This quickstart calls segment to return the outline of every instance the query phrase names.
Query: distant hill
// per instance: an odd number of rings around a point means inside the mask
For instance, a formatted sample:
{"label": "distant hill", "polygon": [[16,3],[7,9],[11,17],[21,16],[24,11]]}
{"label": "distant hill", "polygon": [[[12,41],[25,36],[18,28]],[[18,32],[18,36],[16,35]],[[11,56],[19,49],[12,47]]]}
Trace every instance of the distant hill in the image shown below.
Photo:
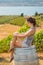
{"label": "distant hill", "polygon": [[38,6],[43,6],[43,0],[0,0],[0,6],[29,6],[36,5],[34,6],[40,5]]}

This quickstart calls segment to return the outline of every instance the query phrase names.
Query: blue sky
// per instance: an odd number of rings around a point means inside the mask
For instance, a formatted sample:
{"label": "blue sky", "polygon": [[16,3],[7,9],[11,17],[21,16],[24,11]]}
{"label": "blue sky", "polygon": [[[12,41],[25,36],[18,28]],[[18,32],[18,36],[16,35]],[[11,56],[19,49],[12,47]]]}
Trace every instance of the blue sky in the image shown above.
{"label": "blue sky", "polygon": [[35,5],[39,6],[43,6],[43,0],[0,0],[0,6],[7,6],[5,5],[10,6],[19,6],[17,5],[21,6],[20,5],[24,6]]}

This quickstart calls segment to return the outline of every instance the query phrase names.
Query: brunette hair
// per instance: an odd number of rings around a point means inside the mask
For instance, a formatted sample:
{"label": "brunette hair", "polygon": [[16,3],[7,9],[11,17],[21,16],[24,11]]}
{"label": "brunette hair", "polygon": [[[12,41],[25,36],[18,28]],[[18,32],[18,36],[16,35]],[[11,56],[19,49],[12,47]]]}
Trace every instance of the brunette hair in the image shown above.
{"label": "brunette hair", "polygon": [[27,18],[27,22],[29,22],[33,24],[33,26],[36,26],[36,22],[35,18],[29,17]]}

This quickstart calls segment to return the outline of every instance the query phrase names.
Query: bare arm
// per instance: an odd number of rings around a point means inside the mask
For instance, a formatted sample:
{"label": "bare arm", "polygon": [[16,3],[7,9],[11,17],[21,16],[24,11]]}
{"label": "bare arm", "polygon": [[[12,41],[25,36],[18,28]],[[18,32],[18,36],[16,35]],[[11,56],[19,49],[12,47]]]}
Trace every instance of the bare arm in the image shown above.
{"label": "bare arm", "polygon": [[14,36],[20,37],[24,37],[29,36],[33,34],[34,34],[34,29],[31,29],[26,32],[24,33],[19,33]]}

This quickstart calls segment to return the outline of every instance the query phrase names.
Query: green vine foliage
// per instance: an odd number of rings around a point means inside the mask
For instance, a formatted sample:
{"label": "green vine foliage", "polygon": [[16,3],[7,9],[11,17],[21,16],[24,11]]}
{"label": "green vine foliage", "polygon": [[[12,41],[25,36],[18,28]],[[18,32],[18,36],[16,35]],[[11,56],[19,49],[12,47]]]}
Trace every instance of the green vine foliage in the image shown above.
{"label": "green vine foliage", "polygon": [[41,31],[35,34],[33,44],[35,44],[37,49],[37,51],[43,51],[43,30],[41,30]]}

